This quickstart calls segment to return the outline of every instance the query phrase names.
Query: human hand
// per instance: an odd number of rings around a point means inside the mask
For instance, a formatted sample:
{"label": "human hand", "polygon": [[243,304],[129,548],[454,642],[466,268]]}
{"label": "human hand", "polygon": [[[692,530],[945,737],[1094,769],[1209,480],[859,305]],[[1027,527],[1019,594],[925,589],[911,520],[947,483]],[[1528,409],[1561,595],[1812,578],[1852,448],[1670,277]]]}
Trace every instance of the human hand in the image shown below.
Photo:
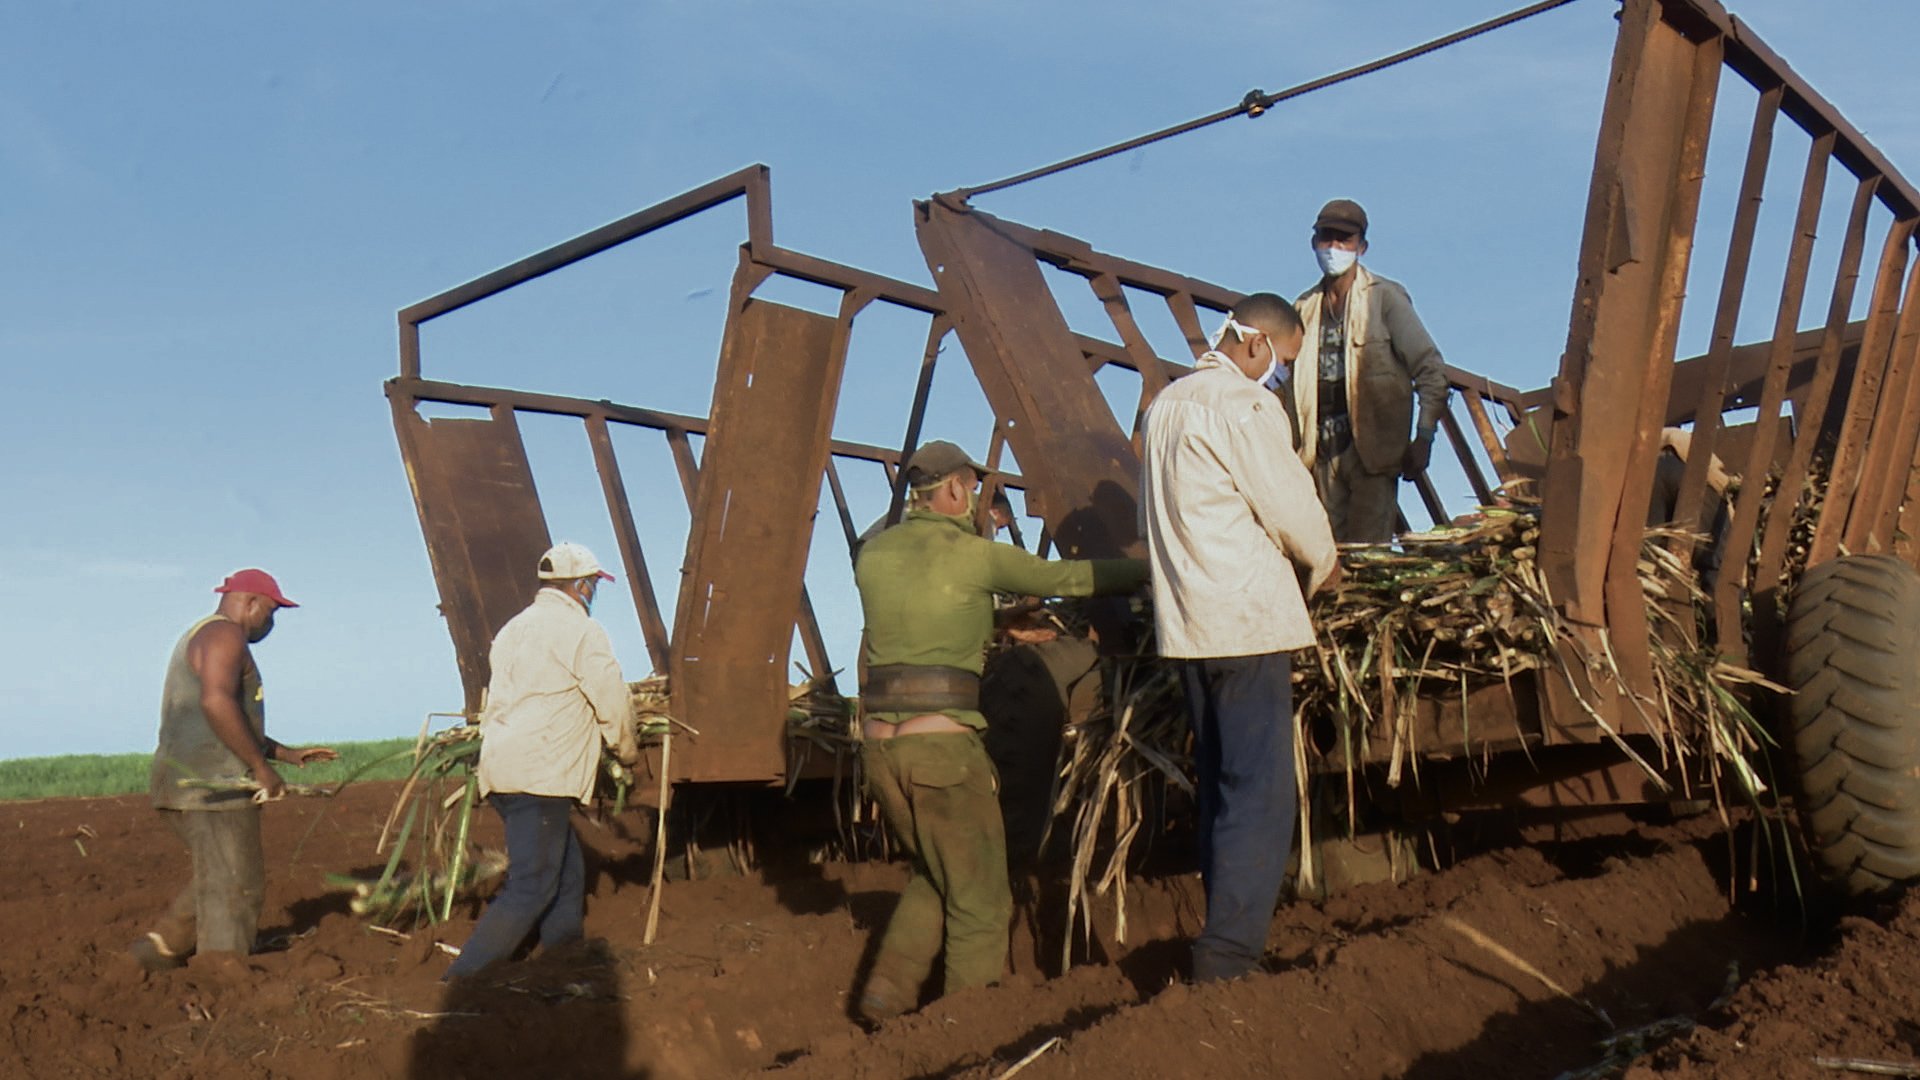
{"label": "human hand", "polygon": [[256,802],[276,800],[284,796],[286,788],[285,781],[268,761],[263,760],[251,770],[252,778],[260,786],[254,797]]}
{"label": "human hand", "polygon": [[334,749],[326,747],[315,747],[301,748],[284,746],[279,748],[279,756],[282,761],[302,767],[311,763],[321,763],[337,760],[339,756]]}
{"label": "human hand", "polygon": [[1415,437],[1408,445],[1403,455],[1402,468],[1402,478],[1412,480],[1425,471],[1430,462],[1435,432],[1430,430],[1423,430],[1416,433]]}
{"label": "human hand", "polygon": [[614,755],[619,764],[629,769],[634,769],[639,765],[642,759],[642,753],[637,745],[630,743],[615,749]]}

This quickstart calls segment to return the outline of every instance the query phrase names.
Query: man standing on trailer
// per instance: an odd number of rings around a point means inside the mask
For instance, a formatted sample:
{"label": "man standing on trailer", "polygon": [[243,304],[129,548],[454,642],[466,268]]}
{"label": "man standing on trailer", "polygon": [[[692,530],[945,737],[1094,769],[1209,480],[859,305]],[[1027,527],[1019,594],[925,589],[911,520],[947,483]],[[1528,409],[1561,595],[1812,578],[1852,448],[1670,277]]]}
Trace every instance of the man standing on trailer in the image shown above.
{"label": "man standing on trailer", "polygon": [[1159,655],[1178,659],[1194,737],[1198,852],[1206,898],[1206,926],[1193,944],[1192,976],[1198,982],[1235,978],[1257,969],[1284,878],[1295,826],[1296,797],[1289,653],[1315,644],[1305,597],[1337,583],[1340,572],[1333,535],[1307,469],[1296,454],[1285,410],[1262,384],[1297,356],[1304,338],[1301,320],[1292,305],[1272,293],[1257,293],[1239,302],[1193,373],[1175,381],[1158,395],[1146,415],[1141,490],[1142,531],[1149,546]]}
{"label": "man standing on trailer", "polygon": [[[335,759],[333,749],[286,747],[264,734],[264,688],[250,649],[271,633],[279,609],[299,606],[284,596],[274,578],[260,569],[244,569],[231,574],[214,591],[221,596],[216,612],[194,623],[176,643],[165,677],[158,744],[150,772],[151,802],[190,850],[192,883],[178,895],[159,925],[131,948],[136,960],[151,971],[179,967],[194,952],[245,956],[253,950],[263,900],[264,862],[260,832],[260,803],[282,795],[286,785],[271,762],[301,765]],[[181,786],[180,780],[253,780],[258,792]]]}
{"label": "man standing on trailer", "polygon": [[1300,457],[1313,472],[1337,542],[1386,542],[1395,534],[1399,478],[1413,479],[1426,469],[1449,387],[1442,357],[1416,313],[1406,288],[1358,264],[1367,247],[1368,218],[1362,206],[1350,199],[1328,201],[1315,220],[1311,244],[1322,273],[1321,281],[1296,300],[1311,361],[1295,368],[1292,387],[1301,436]]}
{"label": "man standing on trailer", "polygon": [[584,935],[584,859],[570,819],[574,805],[591,799],[604,741],[623,765],[638,764],[630,692],[604,629],[589,615],[600,580],[613,581],[585,546],[563,541],[542,555],[536,572],[541,586],[532,604],[502,626],[488,653],[491,672],[481,724],[482,743],[477,773],[479,788],[504,821],[509,862],[506,880],[444,976],[447,982],[471,976],[509,955],[537,928],[540,947],[547,951],[579,941]]}
{"label": "man standing on trailer", "polygon": [[1006,962],[1012,908],[1005,838],[994,771],[981,737],[986,722],[979,710],[979,682],[986,648],[993,636],[995,593],[1048,597],[1127,593],[1146,582],[1146,563],[1134,559],[1050,561],[976,535],[973,523],[979,484],[989,471],[951,442],[934,441],[918,448],[906,466],[911,502],[905,520],[865,542],[854,569],[865,621],[862,762],[868,789],[912,864],[912,873],[884,933],[875,964],[857,1004],[858,1014],[874,1024],[912,1008],[944,949],[944,993],[998,982]]}

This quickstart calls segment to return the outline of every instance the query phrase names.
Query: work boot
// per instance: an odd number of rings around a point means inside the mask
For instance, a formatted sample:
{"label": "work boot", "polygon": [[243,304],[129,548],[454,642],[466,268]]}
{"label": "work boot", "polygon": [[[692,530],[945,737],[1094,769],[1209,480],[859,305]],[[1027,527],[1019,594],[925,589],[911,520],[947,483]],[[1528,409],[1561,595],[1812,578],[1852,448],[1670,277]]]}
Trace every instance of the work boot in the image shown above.
{"label": "work boot", "polygon": [[869,978],[856,1006],[857,1016],[868,1024],[876,1026],[907,1011],[913,1000],[890,981],[878,975]]}
{"label": "work boot", "polygon": [[170,949],[162,936],[158,933],[151,932],[132,945],[129,951],[139,965],[147,971],[158,972],[176,969],[185,966],[187,959]]}

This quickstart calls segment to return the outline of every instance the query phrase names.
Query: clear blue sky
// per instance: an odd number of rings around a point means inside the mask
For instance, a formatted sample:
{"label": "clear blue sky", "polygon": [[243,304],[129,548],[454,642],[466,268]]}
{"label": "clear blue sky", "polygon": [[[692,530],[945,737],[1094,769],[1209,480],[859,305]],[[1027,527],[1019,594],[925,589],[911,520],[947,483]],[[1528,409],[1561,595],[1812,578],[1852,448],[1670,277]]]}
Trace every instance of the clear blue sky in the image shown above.
{"label": "clear blue sky", "polygon": [[[784,245],[925,284],[909,200],[1017,171],[1368,59],[1505,10],[1508,0],[1305,0],[1259,4],[534,3],[17,3],[0,10],[0,701],[0,756],[150,749],[167,651],[231,568],[262,565],[302,604],[260,650],[275,734],[294,742],[411,734],[426,711],[459,706],[458,677],[379,383],[396,371],[396,308],[756,160],[773,166],[776,232]],[[1240,289],[1300,290],[1314,275],[1305,240],[1313,209],[1333,194],[1359,197],[1375,219],[1369,265],[1406,283],[1449,359],[1524,387],[1544,383],[1564,342],[1576,244],[1614,27],[1612,0],[1585,0],[1519,27],[1282,108],[981,201],[985,209]],[[429,327],[429,374],[704,412],[742,215],[733,207]],[[1905,0],[1751,0],[1733,5],[1897,163],[1920,174],[1920,82],[1911,59],[1920,10]],[[837,432],[844,437],[897,441],[924,323],[879,310],[856,339]],[[527,435],[553,532],[615,554],[578,430],[530,424]],[[621,439],[656,579],[670,595],[686,516],[658,440]],[[1730,85],[1713,154],[1698,262],[1717,275],[1752,95]],[[812,579],[837,654],[846,657],[858,624],[830,516],[822,515]],[[980,397],[956,362],[942,378],[934,429],[983,449]],[[1803,141],[1782,136],[1762,229],[1760,262],[1778,261]],[[631,612],[609,602],[605,616],[634,678],[647,668]],[[1705,313],[1695,304],[1682,350],[1705,343]],[[1756,299],[1742,330],[1757,337],[1772,303]],[[817,307],[817,291],[775,288],[769,295]],[[1779,275],[1756,268],[1752,296],[1766,298]],[[866,479],[856,511],[877,514],[880,498]]]}

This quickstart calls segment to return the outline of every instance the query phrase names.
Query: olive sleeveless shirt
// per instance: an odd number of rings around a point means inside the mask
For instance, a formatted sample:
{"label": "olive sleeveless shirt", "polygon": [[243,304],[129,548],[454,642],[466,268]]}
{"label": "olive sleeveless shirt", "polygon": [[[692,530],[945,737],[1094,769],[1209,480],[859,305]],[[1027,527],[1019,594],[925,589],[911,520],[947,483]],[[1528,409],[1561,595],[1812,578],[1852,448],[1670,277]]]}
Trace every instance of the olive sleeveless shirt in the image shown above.
{"label": "olive sleeveless shirt", "polygon": [[[178,779],[248,779],[250,770],[214,733],[201,705],[202,681],[188,659],[189,644],[201,629],[225,617],[217,614],[199,620],[181,637],[171,657],[164,684],[158,744],[150,772],[150,797],[155,808],[175,810],[238,810],[252,806],[248,791],[220,792],[178,786]],[[249,651],[245,656],[240,685],[240,699],[249,729],[257,741],[264,745],[264,702],[260,676]]]}

